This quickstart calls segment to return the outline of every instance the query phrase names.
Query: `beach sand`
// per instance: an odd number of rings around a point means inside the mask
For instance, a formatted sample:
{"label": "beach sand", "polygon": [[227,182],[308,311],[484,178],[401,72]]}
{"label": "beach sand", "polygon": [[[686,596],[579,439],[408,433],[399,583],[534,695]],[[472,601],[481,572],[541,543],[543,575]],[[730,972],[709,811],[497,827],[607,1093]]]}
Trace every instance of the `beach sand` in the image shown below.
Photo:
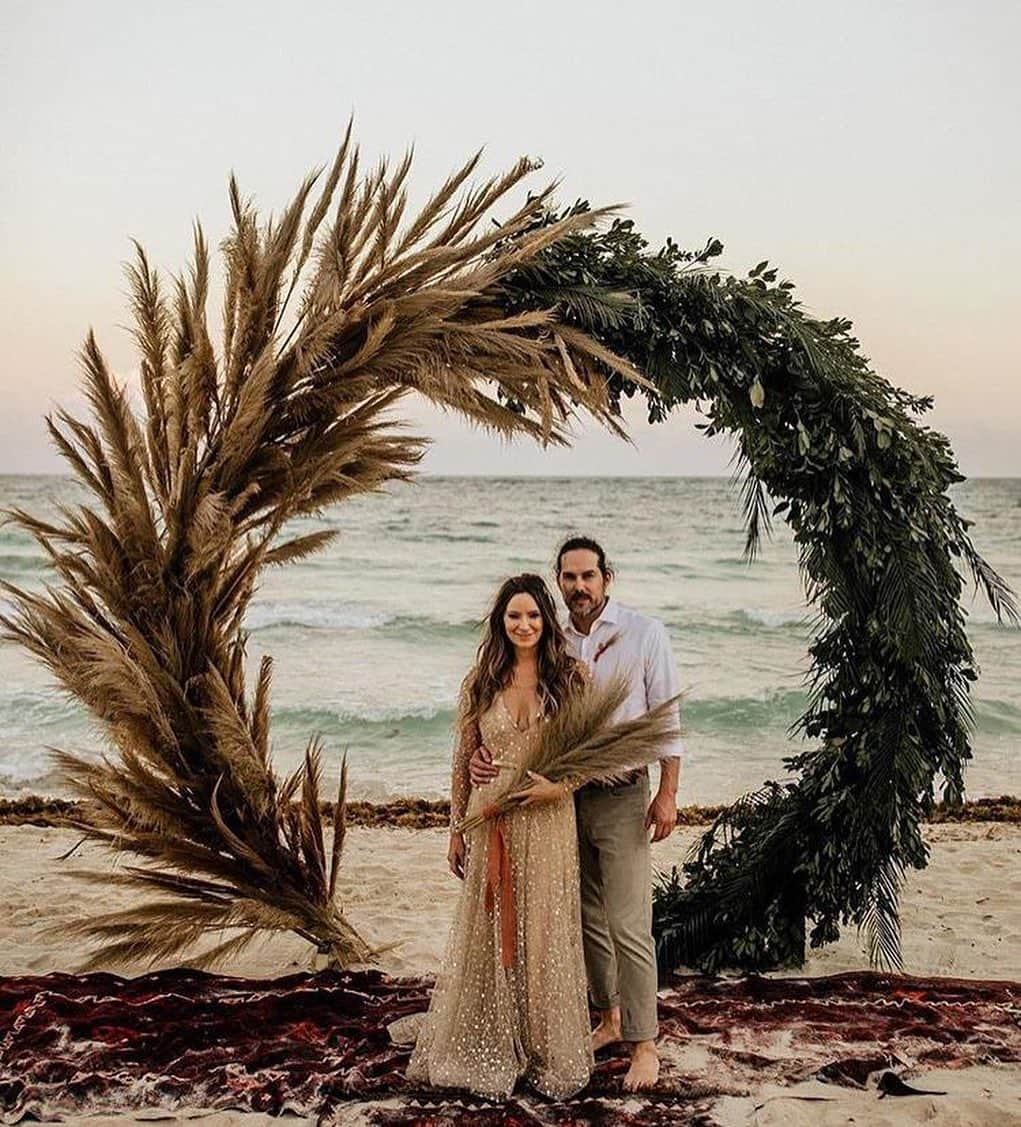
{"label": "beach sand", "polygon": [[[911,974],[1021,980],[1021,827],[1007,824],[929,825],[924,832],[933,849],[929,868],[909,876],[901,898],[905,970]],[[397,975],[432,973],[438,966],[459,887],[445,868],[445,831],[351,827],[346,841],[340,895],[350,919],[371,943],[397,946],[381,955],[382,970]],[[66,829],[23,825],[0,827],[2,917],[0,921],[0,973],[10,976],[79,970],[87,949],[84,941],[69,940],[58,925],[131,904],[134,893],[115,886],[87,884],[75,874],[83,869],[110,871],[109,853],[86,842],[67,860],[58,860],[81,836]],[[997,1066],[912,1074],[912,1085],[947,1091],[947,1096],[876,1100],[876,1094],[812,1082],[781,1088],[764,1087],[749,1097],[724,1097],[712,1111],[721,1124],[939,1123],[972,1124],[1021,1123],[1021,1066]],[[242,977],[272,976],[310,969],[310,947],[296,936],[272,936],[220,969]],[[835,944],[810,954],[797,976],[829,974],[868,967],[868,960],[853,928]],[[700,831],[688,827],[654,847],[654,864],[663,870],[680,861]],[[219,1112],[200,1118],[203,1124],[262,1127],[263,1116]],[[126,1114],[81,1121],[112,1126],[136,1121]],[[139,973],[149,968],[110,967],[118,973]],[[198,1108],[176,1118],[200,1116]],[[825,1104],[803,1098],[822,1095]]]}

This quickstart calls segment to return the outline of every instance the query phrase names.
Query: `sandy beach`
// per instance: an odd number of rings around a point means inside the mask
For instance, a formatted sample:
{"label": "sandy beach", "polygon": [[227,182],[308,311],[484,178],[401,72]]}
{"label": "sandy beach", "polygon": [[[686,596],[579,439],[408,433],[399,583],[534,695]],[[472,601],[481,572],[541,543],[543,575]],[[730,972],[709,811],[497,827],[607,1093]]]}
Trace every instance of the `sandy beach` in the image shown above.
{"label": "sandy beach", "polygon": [[[929,825],[924,832],[933,849],[930,867],[909,877],[903,894],[904,969],[908,974],[1007,980],[1021,980],[1021,827],[1005,824]],[[394,946],[381,956],[381,969],[393,975],[432,974],[437,968],[459,887],[445,868],[445,831],[355,827],[349,829],[340,894],[352,920],[373,944]],[[67,861],[58,860],[79,838],[67,829],[24,825],[0,827],[4,863],[0,885],[5,910],[0,921],[0,972],[7,977],[79,970],[87,949],[82,941],[69,941],[59,928],[90,914],[127,905],[132,894],[116,887],[87,884],[76,875],[80,870],[110,869],[110,855],[85,843]],[[769,1085],[751,1095],[718,1099],[712,1113],[720,1124],[775,1123],[1021,1123],[1021,1066],[983,1066],[952,1071],[911,1073],[911,1084],[948,1093],[879,1102],[876,1094],[810,1081],[793,1086]],[[219,970],[242,977],[272,977],[310,969],[310,949],[300,938],[274,936]],[[838,944],[811,953],[805,967],[792,974],[815,976],[865,968],[869,965],[855,931],[847,930]],[[654,848],[654,863],[662,870],[680,861],[699,830],[687,827]],[[681,1049],[669,1048],[687,1072],[713,1068],[707,1049],[694,1038]],[[239,1120],[239,1114],[218,1112],[202,1120],[219,1126]],[[133,1120],[127,1115],[88,1122],[125,1123]],[[243,1116],[246,1127],[255,1127],[256,1116]],[[123,967],[102,968],[127,973]]]}
{"label": "sandy beach", "polygon": [[[972,825],[929,825],[924,830],[933,851],[928,869],[910,874],[904,891],[902,915],[905,971],[912,974],[1021,980],[1021,826],[980,822]],[[435,972],[458,894],[458,883],[445,869],[446,835],[442,829],[407,830],[355,827],[349,828],[339,894],[350,918],[369,941],[380,946],[395,945],[381,956],[381,969],[396,976]],[[4,857],[0,890],[5,909],[0,924],[0,973],[11,976],[77,970],[88,951],[85,943],[47,932],[50,927],[130,904],[132,893],[119,887],[85,884],[75,875],[82,870],[110,870],[111,854],[86,842],[66,861],[57,860],[81,837],[72,830],[26,826],[0,827],[0,848]],[[298,937],[279,934],[218,970],[244,977],[269,977],[310,969],[310,946]],[[810,953],[805,968],[793,973],[819,975],[868,967],[867,958],[854,930],[847,928],[838,943]],[[654,865],[662,870],[680,862],[700,831],[687,827],[653,848]]]}

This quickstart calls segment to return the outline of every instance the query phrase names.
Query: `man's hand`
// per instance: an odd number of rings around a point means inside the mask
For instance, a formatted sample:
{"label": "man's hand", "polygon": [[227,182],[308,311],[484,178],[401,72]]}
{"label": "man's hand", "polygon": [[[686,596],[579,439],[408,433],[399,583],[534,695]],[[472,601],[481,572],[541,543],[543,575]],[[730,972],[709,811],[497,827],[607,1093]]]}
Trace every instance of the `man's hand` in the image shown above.
{"label": "man's hand", "polygon": [[676,794],[667,791],[659,790],[653,799],[648,810],[645,821],[645,828],[654,827],[654,831],[651,839],[653,843],[660,841],[669,836],[675,828],[677,820]]}
{"label": "man's hand", "polygon": [[489,783],[499,775],[499,768],[492,763],[492,754],[484,745],[480,745],[472,755],[469,764],[469,773],[472,786],[479,786]]}
{"label": "man's hand", "polygon": [[465,842],[463,834],[451,832],[447,856],[450,872],[459,879],[464,880],[464,867],[466,852]]}

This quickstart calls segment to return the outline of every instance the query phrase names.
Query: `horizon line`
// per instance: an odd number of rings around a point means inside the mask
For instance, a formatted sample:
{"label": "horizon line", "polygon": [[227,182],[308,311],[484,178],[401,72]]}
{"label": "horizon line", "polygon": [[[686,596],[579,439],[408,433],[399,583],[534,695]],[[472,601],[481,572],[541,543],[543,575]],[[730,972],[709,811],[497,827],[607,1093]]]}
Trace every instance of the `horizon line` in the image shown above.
{"label": "horizon line", "polygon": [[[519,474],[497,473],[449,472],[443,473],[421,472],[412,474],[412,480],[482,479],[495,480],[684,480],[716,480],[729,481],[736,480],[733,475],[712,473],[666,474],[623,473],[619,474],[541,474],[527,473]],[[70,472],[40,471],[0,471],[0,478],[65,478],[77,480],[76,475]],[[966,475],[964,481],[1006,481],[1021,480],[1021,474],[994,474],[990,475]]]}

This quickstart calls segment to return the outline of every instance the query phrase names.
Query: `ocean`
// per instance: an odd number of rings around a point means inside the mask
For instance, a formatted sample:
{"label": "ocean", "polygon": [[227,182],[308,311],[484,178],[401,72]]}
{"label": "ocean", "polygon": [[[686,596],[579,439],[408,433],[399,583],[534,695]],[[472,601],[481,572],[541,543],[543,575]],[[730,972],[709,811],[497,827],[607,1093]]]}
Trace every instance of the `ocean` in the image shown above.
{"label": "ocean", "polygon": [[[742,560],[743,530],[738,488],[725,478],[429,478],[341,505],[316,521],[293,522],[295,531],[334,526],[342,535],[318,557],[266,572],[248,618],[249,671],[253,676],[263,653],[274,655],[272,754],[281,774],[296,765],[311,734],[319,732],[326,746],[324,791],[333,792],[342,753],[347,750],[351,798],[379,801],[401,796],[443,797],[447,792],[454,701],[480,639],[479,625],[501,578],[522,571],[538,571],[551,579],[555,549],[566,534],[590,534],[602,542],[617,573],[612,593],[624,603],[667,623],[685,696],[683,715],[687,752],[682,771],[680,804],[728,802],[768,778],[783,778],[782,758],[805,747],[786,733],[806,704],[808,620],[792,539],[782,522],[751,566]],[[98,757],[104,750],[101,733],[23,649],[0,641],[0,795],[68,793],[46,750],[56,746]],[[1021,631],[1001,624],[969,582],[966,599],[970,635],[982,672],[974,693],[977,721],[967,782],[971,798],[1021,792]],[[973,479],[954,488],[955,505],[975,524],[971,532],[978,549],[1014,589],[1021,592],[1021,479]],[[41,515],[82,495],[73,479],[53,476],[0,476],[0,509],[17,505]],[[37,590],[48,580],[44,557],[29,538],[5,525],[0,528],[0,578]]]}

